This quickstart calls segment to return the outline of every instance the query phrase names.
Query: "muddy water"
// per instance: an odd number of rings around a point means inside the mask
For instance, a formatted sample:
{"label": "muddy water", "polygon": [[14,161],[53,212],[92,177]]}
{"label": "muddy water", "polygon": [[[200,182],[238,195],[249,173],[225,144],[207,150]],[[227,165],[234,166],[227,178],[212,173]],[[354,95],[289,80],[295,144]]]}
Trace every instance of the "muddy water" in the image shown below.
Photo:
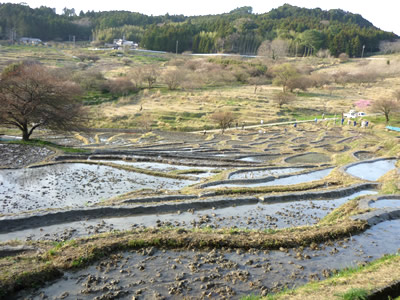
{"label": "muddy water", "polygon": [[368,194],[376,194],[376,192],[367,190],[355,193],[349,196],[335,199],[327,200],[300,201],[269,204],[257,204],[215,209],[210,209],[193,212],[182,212],[165,214],[143,215],[138,216],[98,219],[61,224],[7,233],[8,234],[0,234],[0,241],[16,239],[23,240],[33,240],[46,239],[59,241],[77,237],[90,235],[96,233],[108,232],[114,230],[126,230],[143,226],[150,226],[154,227],[161,226],[174,226],[186,228],[200,227],[204,227],[208,226],[213,228],[234,227],[245,229],[257,229],[261,230],[270,229],[291,227],[316,223],[321,218],[328,214],[329,212],[355,197]]}
{"label": "muddy water", "polygon": [[291,164],[298,163],[325,163],[330,161],[330,159],[327,155],[319,153],[308,153],[300,155],[299,155],[289,158],[285,160],[286,162]]}
{"label": "muddy water", "polygon": [[96,160],[99,162],[106,163],[110,163],[122,165],[127,165],[139,168],[162,172],[169,172],[177,170],[200,170],[205,172],[200,173],[186,174],[188,175],[200,178],[207,178],[215,174],[211,172],[216,168],[197,166],[192,166],[176,165],[164,163],[150,162],[133,162],[121,160]]}
{"label": "muddy water", "polygon": [[76,207],[93,204],[105,199],[130,191],[144,188],[153,189],[179,189],[194,182],[193,181],[172,179],[152,176],[105,166],[73,163],[69,164],[61,164],[29,169],[5,170],[0,170],[0,213],[3,214],[49,208]]}
{"label": "muddy water", "polygon": [[165,163],[149,162],[133,162],[121,160],[103,160],[98,162],[101,162],[119,164],[124,165],[128,165],[139,168],[147,169],[155,171],[165,171],[167,172],[175,170],[187,170],[192,169],[203,170],[208,171],[213,169],[209,167],[207,167],[187,166],[181,165],[174,165]]}
{"label": "muddy water", "polygon": [[27,296],[31,299],[55,298],[60,299],[110,299],[117,296],[121,299],[132,299],[134,295],[140,299],[197,299],[202,297],[238,299],[249,294],[260,294],[277,291],[285,287],[299,286],[311,280],[318,280],[330,275],[333,270],[351,267],[376,259],[385,254],[396,253],[400,245],[400,239],[396,238],[400,229],[400,219],[378,224],[362,234],[345,239],[336,243],[321,244],[316,248],[292,249],[281,251],[262,251],[251,249],[247,251],[242,250],[230,251],[213,250],[208,252],[202,251],[179,251],[148,249],[117,254],[78,272],[68,272],[63,277],[42,289],[21,294],[16,299],[22,299]]}
{"label": "muddy water", "polygon": [[241,179],[260,178],[270,176],[275,176],[288,174],[296,172],[299,172],[304,170],[304,168],[280,168],[278,169],[254,170],[242,172],[238,172],[233,174],[228,178],[231,179]]}
{"label": "muddy water", "polygon": [[281,155],[276,154],[276,155],[255,156],[251,156],[238,159],[241,161],[248,162],[256,162],[261,163],[267,161],[273,160],[279,157]]}
{"label": "muddy water", "polygon": [[369,206],[373,208],[400,208],[400,199],[381,199],[377,201],[375,201],[370,203]]}
{"label": "muddy water", "polygon": [[356,177],[366,180],[375,181],[382,176],[391,170],[395,168],[396,160],[392,159],[393,160],[381,160],[373,162],[367,162],[358,164],[347,168],[346,172]]}
{"label": "muddy water", "polygon": [[273,186],[278,185],[290,185],[304,183],[319,180],[325,177],[331,172],[332,168],[325,169],[316,171],[305,174],[296,175],[290,176],[284,178],[280,178],[270,181],[254,183],[232,184],[226,184],[214,185],[206,188],[229,187],[248,187],[246,188],[255,187]]}

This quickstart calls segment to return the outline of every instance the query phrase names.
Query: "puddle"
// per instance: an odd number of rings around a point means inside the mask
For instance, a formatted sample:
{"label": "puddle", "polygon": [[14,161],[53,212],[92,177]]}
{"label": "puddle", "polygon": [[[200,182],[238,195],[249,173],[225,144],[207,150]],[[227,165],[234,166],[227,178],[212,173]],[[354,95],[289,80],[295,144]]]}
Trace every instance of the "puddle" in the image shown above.
{"label": "puddle", "polygon": [[396,160],[392,159],[390,160],[382,160],[371,162],[366,162],[357,164],[350,167],[346,169],[346,172],[353,176],[366,180],[375,181],[385,174],[391,170],[395,168]]}
{"label": "puddle", "polygon": [[373,208],[400,208],[400,198],[398,199],[382,199],[375,201],[369,203],[369,206]]}
{"label": "puddle", "polygon": [[256,249],[229,251],[215,250],[207,251],[180,251],[149,249],[119,253],[76,272],[66,272],[62,278],[35,292],[27,291],[19,294],[15,299],[22,299],[29,297],[36,300],[45,298],[54,299],[94,299],[111,299],[117,297],[121,299],[131,299],[136,296],[144,299],[185,298],[197,298],[201,297],[239,299],[250,294],[260,295],[265,291],[277,292],[281,289],[302,285],[311,280],[320,280],[331,274],[333,270],[356,266],[379,258],[386,254],[395,254],[400,246],[400,239],[396,238],[400,229],[400,219],[378,224],[362,234],[333,243],[328,242],[313,250],[307,247],[303,250],[293,249],[282,251],[261,251]]}
{"label": "puddle", "polygon": [[362,160],[366,160],[371,159],[375,157],[374,153],[366,151],[358,151],[353,154],[357,159]]}
{"label": "puddle", "polygon": [[324,154],[320,153],[308,153],[304,154],[298,155],[285,159],[285,162],[292,164],[297,163],[323,163],[330,162],[330,157]]}
{"label": "puddle", "polygon": [[189,212],[146,215],[137,215],[129,217],[101,218],[85,221],[79,221],[36,228],[12,232],[4,234],[0,234],[0,241],[16,239],[22,240],[31,239],[37,240],[44,239],[57,240],[57,241],[89,235],[96,233],[107,232],[114,230],[126,230],[143,226],[149,227],[166,226],[173,226],[187,228],[209,226],[215,228],[234,227],[259,230],[292,227],[316,223],[321,218],[328,214],[332,210],[340,206],[349,200],[358,196],[370,194],[377,194],[372,189],[355,193],[349,196],[335,199],[325,200],[306,200],[290,202],[285,202],[269,204],[262,203],[223,208],[200,210],[193,213]]}
{"label": "puddle", "polygon": [[228,178],[231,179],[244,179],[257,178],[261,178],[269,176],[275,176],[293,173],[298,172],[300,172],[304,170],[304,168],[278,168],[276,169],[268,169],[250,170],[238,171],[233,174]]}
{"label": "puddle", "polygon": [[257,187],[271,186],[280,185],[291,185],[309,182],[321,179],[325,177],[330,173],[333,168],[324,169],[304,174],[296,175],[280,178],[270,181],[254,183],[228,184],[224,184],[208,186],[206,188],[235,187],[244,187],[248,188]]}
{"label": "puddle", "polygon": [[4,170],[0,170],[0,213],[4,214],[21,212],[39,209],[70,207],[80,207],[99,202],[103,199],[106,199],[126,192],[145,188],[152,189],[167,189],[176,190],[193,183],[193,181],[172,179],[152,176],[105,166],[76,163],[68,163],[28,169]]}

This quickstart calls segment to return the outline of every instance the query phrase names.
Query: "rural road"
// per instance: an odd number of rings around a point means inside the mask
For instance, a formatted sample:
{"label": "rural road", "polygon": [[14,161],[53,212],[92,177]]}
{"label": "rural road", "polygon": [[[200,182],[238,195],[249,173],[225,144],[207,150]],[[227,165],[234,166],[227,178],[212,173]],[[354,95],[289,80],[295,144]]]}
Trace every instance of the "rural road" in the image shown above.
{"label": "rural road", "polygon": [[[244,126],[244,129],[257,128],[269,127],[273,126],[286,125],[290,125],[296,123],[298,124],[303,123],[310,123],[315,122],[315,119],[309,119],[311,120],[306,120],[292,121],[282,122],[268,123],[252,125]],[[337,117],[335,118],[330,118],[318,119],[317,122],[323,122],[332,120],[336,119],[339,123],[341,118]],[[238,130],[242,129],[242,126],[241,125],[236,128],[235,126],[230,128],[225,129],[225,131],[234,130]],[[210,130],[207,130],[207,133],[211,133],[221,131],[221,129],[214,129]],[[369,114],[365,116],[372,116],[381,115],[381,113],[375,113],[373,114]],[[191,133],[204,133],[204,129],[200,131],[194,131]]]}

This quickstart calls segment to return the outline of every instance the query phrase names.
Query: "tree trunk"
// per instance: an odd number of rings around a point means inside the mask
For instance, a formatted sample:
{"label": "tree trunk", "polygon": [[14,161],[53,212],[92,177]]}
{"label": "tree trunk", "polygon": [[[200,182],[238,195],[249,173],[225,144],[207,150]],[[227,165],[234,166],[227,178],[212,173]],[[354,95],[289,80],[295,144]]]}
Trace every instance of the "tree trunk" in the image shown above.
{"label": "tree trunk", "polygon": [[30,137],[30,133],[29,133],[27,128],[23,128],[25,129],[22,129],[22,137],[23,141],[28,141]]}
{"label": "tree trunk", "polygon": [[389,121],[389,113],[387,113],[385,112],[386,123],[390,122]]}

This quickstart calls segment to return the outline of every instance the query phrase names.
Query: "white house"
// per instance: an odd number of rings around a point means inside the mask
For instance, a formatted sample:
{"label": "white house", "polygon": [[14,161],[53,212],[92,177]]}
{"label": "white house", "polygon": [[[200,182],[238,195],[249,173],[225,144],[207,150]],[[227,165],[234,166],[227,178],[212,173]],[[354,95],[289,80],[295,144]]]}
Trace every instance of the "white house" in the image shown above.
{"label": "white house", "polygon": [[124,39],[114,39],[113,44],[119,46],[119,47],[128,46],[133,48],[137,48],[138,46],[138,44],[132,41],[128,41]]}
{"label": "white house", "polygon": [[19,42],[26,44],[31,44],[35,45],[43,43],[42,42],[42,40],[37,38],[23,37],[19,39]]}

